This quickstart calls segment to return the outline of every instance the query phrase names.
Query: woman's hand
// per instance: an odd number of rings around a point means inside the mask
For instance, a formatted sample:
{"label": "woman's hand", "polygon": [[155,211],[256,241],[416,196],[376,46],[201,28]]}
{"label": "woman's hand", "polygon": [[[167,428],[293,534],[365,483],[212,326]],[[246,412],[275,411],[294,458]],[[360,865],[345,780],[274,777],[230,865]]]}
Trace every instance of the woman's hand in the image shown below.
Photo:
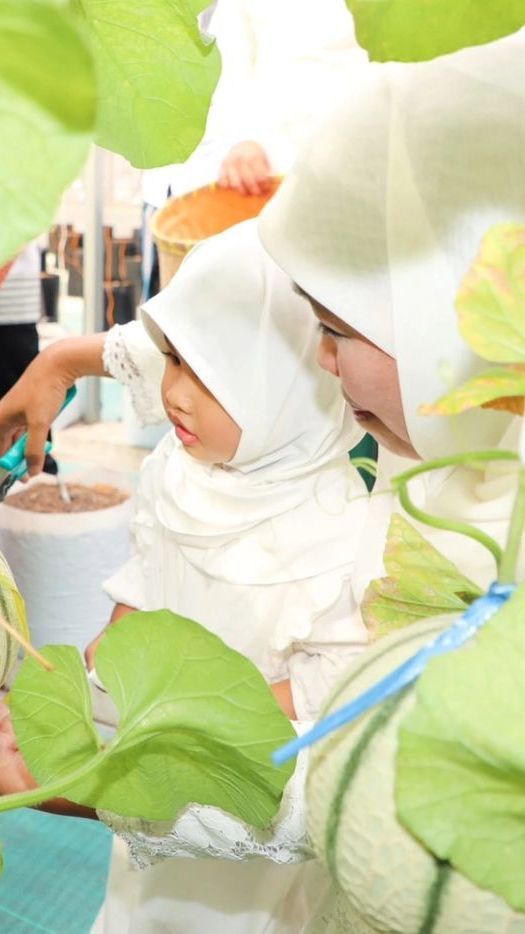
{"label": "woman's hand", "polygon": [[0,703],[0,795],[22,792],[36,788],[37,784],[33,777],[27,768],[18,747],[15,734],[13,729],[9,707],[4,703]]}
{"label": "woman's hand", "polygon": [[220,171],[218,182],[220,187],[231,188],[248,195],[258,195],[263,194],[268,190],[271,173],[271,167],[267,155],[261,146],[256,141],[244,141],[233,146],[223,161]]}
{"label": "woman's hand", "polygon": [[26,454],[30,475],[36,475],[42,470],[44,459],[44,447],[49,429],[63,403],[67,390],[77,378],[87,375],[104,376],[103,353],[104,334],[97,334],[92,336],[59,340],[41,353],[35,358],[15,385],[0,401],[0,456],[10,447],[23,431],[28,431]]}

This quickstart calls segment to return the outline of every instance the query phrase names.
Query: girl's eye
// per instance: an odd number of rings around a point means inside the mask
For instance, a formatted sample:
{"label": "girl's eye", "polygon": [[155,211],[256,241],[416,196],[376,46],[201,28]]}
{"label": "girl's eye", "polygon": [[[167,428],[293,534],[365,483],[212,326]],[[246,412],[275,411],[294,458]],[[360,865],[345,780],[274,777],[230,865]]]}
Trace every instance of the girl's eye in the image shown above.
{"label": "girl's eye", "polygon": [[318,321],[318,330],[324,335],[329,336],[335,339],[344,337],[343,335],[333,330],[323,323]]}

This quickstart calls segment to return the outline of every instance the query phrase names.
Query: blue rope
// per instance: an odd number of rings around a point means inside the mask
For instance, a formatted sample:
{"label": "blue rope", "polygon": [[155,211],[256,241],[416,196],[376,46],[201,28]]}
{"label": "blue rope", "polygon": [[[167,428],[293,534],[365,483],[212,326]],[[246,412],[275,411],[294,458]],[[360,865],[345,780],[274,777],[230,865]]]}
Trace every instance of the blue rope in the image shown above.
{"label": "blue rope", "polygon": [[281,747],[272,754],[273,764],[280,765],[299,753],[299,751],[311,745],[335,730],[350,723],[375,706],[415,681],[432,658],[460,647],[474,635],[508,600],[516,588],[515,585],[503,585],[496,582],[491,585],[487,593],[473,602],[459,619],[411,657],[370,688],[353,700],[316,724],[312,729]]}

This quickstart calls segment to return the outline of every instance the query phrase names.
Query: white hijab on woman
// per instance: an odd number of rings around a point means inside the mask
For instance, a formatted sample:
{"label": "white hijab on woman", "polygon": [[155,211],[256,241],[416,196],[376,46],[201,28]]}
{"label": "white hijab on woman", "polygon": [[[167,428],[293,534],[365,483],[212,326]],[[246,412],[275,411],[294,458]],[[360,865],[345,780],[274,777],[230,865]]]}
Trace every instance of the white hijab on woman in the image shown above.
{"label": "white hijab on woman", "polygon": [[[273,258],[308,294],[397,360],[406,423],[413,446],[423,458],[440,457],[458,450],[489,449],[501,442],[511,420],[505,413],[476,410],[453,419],[419,415],[419,404],[435,400],[454,385],[491,366],[472,352],[458,332],[454,301],[460,282],[477,254],[482,237],[493,223],[525,220],[525,37],[523,33],[496,43],[462,51],[430,62],[410,65],[389,64],[372,68],[369,80],[301,157],[260,219],[261,239]],[[453,470],[427,483],[419,495],[427,500],[440,489],[439,511],[490,526],[496,538],[504,531],[493,526],[508,516],[513,484],[508,468],[483,472]]]}

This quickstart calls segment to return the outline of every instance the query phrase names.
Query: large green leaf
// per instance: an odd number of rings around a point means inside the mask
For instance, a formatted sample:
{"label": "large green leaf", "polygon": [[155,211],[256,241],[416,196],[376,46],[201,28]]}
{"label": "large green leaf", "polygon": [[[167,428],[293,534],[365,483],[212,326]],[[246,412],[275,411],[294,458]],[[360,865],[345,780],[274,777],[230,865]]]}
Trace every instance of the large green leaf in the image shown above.
{"label": "large green leaf", "polygon": [[384,564],[389,576],[372,581],[367,589],[362,606],[363,619],[374,636],[381,637],[394,630],[415,622],[420,619],[443,614],[463,611],[481,592],[477,585],[464,576],[408,522],[398,514],[394,514],[390,522],[384,556]]}
{"label": "large green leaf", "polygon": [[400,821],[440,859],[447,860],[475,883],[496,893],[517,910],[525,911],[525,716],[525,589],[523,585],[508,603],[485,625],[476,638],[461,649],[433,660],[419,680],[417,687],[417,704],[404,719],[400,732],[397,783],[397,808]]}
{"label": "large green leaf", "polygon": [[95,76],[90,49],[73,13],[50,0],[2,0],[0,7],[0,200],[2,207],[2,222],[0,228],[0,264],[11,258],[18,249],[49,226],[62,191],[77,175],[85,159],[95,123]]}
{"label": "large green leaf", "polygon": [[205,45],[200,36],[197,21],[197,13],[208,5],[207,0],[148,0],[147,4],[122,0],[73,0],[74,7],[84,18],[91,36],[97,67],[99,95],[97,122],[97,143],[124,155],[133,165],[143,168],[185,161],[201,140],[212,94],[220,73],[220,56],[214,44]]}
{"label": "large green leaf", "polygon": [[[120,715],[119,730],[89,774],[67,790],[67,796],[78,803],[104,808],[119,814],[157,820],[171,820],[190,801],[218,806],[254,825],[265,827],[274,816],[292,768],[281,770],[271,765],[271,751],[295,735],[264,679],[253,664],[199,624],[166,611],[131,614],[109,628],[96,653],[97,673],[115,701]],[[86,683],[75,648],[49,646],[42,652],[57,668],[52,672],[43,671],[32,659],[25,659],[12,691],[13,723],[22,754],[40,784],[49,784],[92,759],[97,750],[90,713],[85,701]]]}
{"label": "large green leaf", "polygon": [[[525,365],[518,364],[510,367],[493,369],[473,378],[461,386],[440,398],[437,402],[420,406],[420,414],[454,415],[478,406],[484,406],[497,400],[501,401],[501,407],[521,414],[523,410],[523,397],[525,397]],[[515,400],[515,405],[511,408],[511,400]]]}
{"label": "large green leaf", "polygon": [[369,53],[373,61],[416,61],[425,60],[469,46],[486,43],[516,31],[525,23],[525,8],[522,0],[347,0],[347,5],[354,16],[358,41]]}
{"label": "large green leaf", "polygon": [[525,363],[525,226],[518,224],[501,224],[491,228],[482,241],[480,252],[462,284],[456,301],[461,333],[472,348],[482,357],[491,361],[503,363]]}

